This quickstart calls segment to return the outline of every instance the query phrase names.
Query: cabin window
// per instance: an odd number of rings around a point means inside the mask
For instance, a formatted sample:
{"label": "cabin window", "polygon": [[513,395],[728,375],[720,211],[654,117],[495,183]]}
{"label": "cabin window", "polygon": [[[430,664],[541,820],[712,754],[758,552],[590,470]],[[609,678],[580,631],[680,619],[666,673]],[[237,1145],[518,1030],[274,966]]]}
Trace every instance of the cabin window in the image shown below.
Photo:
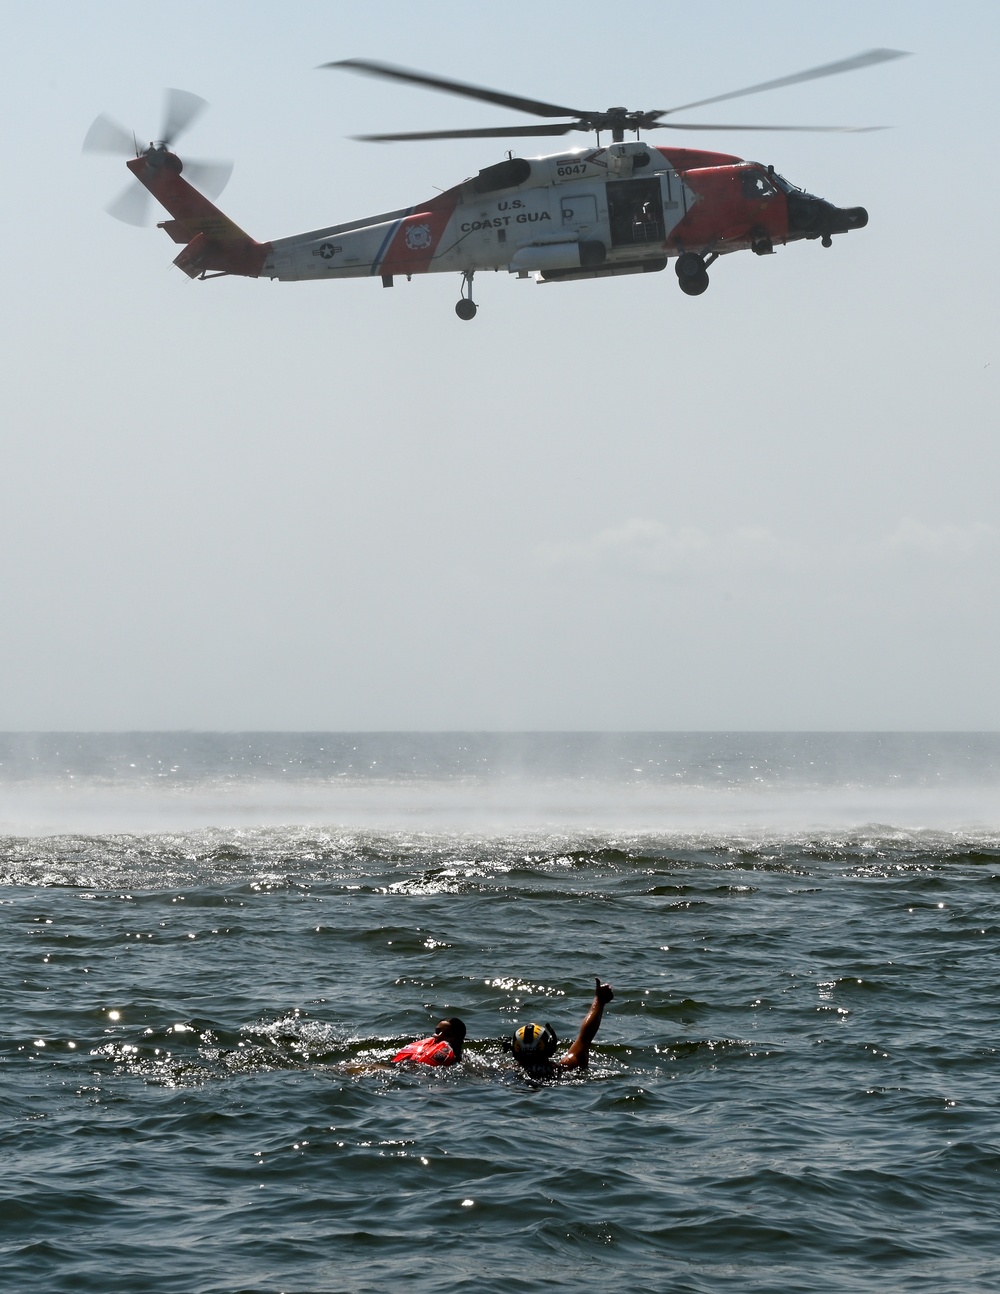
{"label": "cabin window", "polygon": [[560,202],[562,225],[567,226],[597,226],[597,202],[595,197],[590,195],[571,195],[562,197]]}

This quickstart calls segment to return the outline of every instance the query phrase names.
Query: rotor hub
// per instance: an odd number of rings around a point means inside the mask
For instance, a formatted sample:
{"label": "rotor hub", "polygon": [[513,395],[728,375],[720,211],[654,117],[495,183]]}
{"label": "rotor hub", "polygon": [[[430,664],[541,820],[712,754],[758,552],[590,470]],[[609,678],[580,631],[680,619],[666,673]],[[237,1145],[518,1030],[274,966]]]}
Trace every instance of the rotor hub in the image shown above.
{"label": "rotor hub", "polygon": [[168,169],[180,174],[183,169],[183,164],[178,156],[170,152],[166,142],[152,142],[145,151],[144,156],[148,166],[152,169]]}

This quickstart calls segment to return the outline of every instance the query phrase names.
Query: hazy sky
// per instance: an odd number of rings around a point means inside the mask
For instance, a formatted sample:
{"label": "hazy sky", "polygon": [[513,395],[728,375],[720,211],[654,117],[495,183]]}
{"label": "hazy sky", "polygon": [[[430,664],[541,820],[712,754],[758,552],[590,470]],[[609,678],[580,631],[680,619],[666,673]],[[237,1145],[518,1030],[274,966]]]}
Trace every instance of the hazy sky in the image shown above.
{"label": "hazy sky", "polygon": [[[5,4],[3,318],[0,729],[1000,728],[998,446],[998,4],[721,2],[693,18],[690,3],[365,3],[9,3]],[[513,113],[314,67],[352,55],[377,58],[559,102],[665,108],[881,46],[914,51],[909,59],[700,111],[704,120],[892,125],[871,135],[665,135],[758,159],[838,205],[868,207],[870,227],[834,241],[722,258],[704,297],[684,298],[672,273],[541,287],[500,273],[477,278],[478,319],[457,320],[458,275],[426,276],[384,292],[377,281],[294,284],[232,279],[194,284],[170,264],[177,250],[162,231],[120,225],[102,211],[129,179],[120,161],[80,153],[89,122],[103,110],[147,137],[159,128],[162,86],[191,89],[212,103],[178,151],[237,162],[220,206],[262,241],[414,203],[502,158],[506,140],[366,146],[347,137],[365,131],[504,124]],[[523,140],[525,155],[559,151],[561,142]]]}

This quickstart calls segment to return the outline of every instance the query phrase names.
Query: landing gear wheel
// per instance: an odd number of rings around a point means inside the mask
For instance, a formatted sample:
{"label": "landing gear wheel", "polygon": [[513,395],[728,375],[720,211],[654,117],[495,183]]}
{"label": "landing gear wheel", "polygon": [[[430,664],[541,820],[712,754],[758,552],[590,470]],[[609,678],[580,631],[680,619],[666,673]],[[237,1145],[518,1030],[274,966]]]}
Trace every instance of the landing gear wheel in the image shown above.
{"label": "landing gear wheel", "polygon": [[678,257],[674,265],[675,273],[680,281],[688,277],[697,277],[705,270],[705,264],[702,257],[692,252],[685,252]]}
{"label": "landing gear wheel", "polygon": [[679,279],[679,285],[682,291],[687,295],[696,296],[705,292],[709,285],[709,276],[703,269],[701,275],[696,277]]}
{"label": "landing gear wheel", "polygon": [[477,306],[472,297],[472,287],[475,270],[465,270],[462,275],[462,296],[455,308],[457,316],[464,321],[472,320],[477,312]]}
{"label": "landing gear wheel", "polygon": [[709,285],[709,279],[704,261],[702,257],[692,252],[686,252],[679,256],[675,265],[675,271],[681,289],[685,294],[694,296],[703,293]]}

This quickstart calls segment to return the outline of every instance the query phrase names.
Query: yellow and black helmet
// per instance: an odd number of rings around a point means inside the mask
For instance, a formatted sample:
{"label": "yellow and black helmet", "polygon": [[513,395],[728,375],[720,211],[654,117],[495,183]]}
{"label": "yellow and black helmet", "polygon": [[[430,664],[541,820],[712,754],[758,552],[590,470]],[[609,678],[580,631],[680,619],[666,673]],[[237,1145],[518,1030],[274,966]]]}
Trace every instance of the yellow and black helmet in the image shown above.
{"label": "yellow and black helmet", "polygon": [[512,1045],[513,1054],[520,1062],[529,1066],[550,1059],[558,1045],[557,1035],[550,1024],[541,1025],[534,1023],[529,1023],[517,1029],[513,1036]]}

